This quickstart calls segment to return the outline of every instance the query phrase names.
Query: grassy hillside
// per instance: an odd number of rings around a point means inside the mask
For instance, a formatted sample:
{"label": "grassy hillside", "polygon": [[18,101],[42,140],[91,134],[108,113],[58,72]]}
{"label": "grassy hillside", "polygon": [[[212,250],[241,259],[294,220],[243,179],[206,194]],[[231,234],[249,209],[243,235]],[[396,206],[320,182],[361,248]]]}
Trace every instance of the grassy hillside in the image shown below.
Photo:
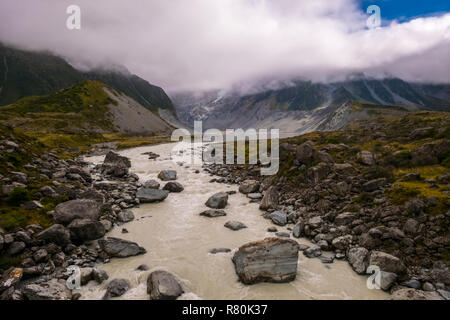
{"label": "grassy hillside", "polygon": [[108,105],[118,103],[103,90],[106,86],[114,94],[120,94],[100,81],[86,81],[71,87],[60,90],[46,96],[35,96],[24,98],[12,104],[0,108],[0,124],[11,127],[16,127],[15,131],[37,140],[47,149],[65,158],[73,156],[81,152],[87,151],[91,148],[92,144],[115,141],[121,146],[151,144],[163,138],[148,136],[142,137],[134,135],[124,135],[117,130],[113,123]]}

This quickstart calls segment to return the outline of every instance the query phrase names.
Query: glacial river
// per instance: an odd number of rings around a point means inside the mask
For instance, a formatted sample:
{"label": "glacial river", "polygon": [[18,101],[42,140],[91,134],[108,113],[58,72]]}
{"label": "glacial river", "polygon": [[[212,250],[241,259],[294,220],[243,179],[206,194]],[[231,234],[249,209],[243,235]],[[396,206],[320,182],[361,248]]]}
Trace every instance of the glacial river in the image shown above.
{"label": "glacial river", "polygon": [[[207,209],[204,203],[213,194],[223,191],[237,191],[238,187],[208,182],[213,178],[207,173],[202,171],[200,166],[187,165],[181,166],[169,159],[174,143],[138,148],[121,151],[120,154],[129,158],[132,164],[131,171],[139,176],[141,182],[151,179],[156,179],[159,172],[164,169],[175,169],[178,174],[178,180],[186,189],[181,193],[171,193],[164,202],[153,204],[144,204],[134,210],[135,220],[122,226],[116,227],[106,235],[133,241],[146,248],[147,254],[123,259],[113,259],[108,263],[96,266],[109,274],[109,280],[100,285],[93,282],[81,288],[82,299],[101,299],[105,292],[107,283],[112,279],[123,278],[130,280],[132,289],[118,299],[130,299],[149,300],[146,290],[146,279],[149,273],[155,270],[164,269],[175,275],[182,283],[186,292],[181,299],[306,299],[385,299],[389,296],[381,290],[369,290],[366,285],[367,277],[357,275],[345,261],[336,261],[332,264],[325,265],[318,259],[308,259],[300,251],[296,281],[284,284],[274,284],[266,283],[247,286],[238,281],[232,261],[233,251],[245,243],[270,237],[275,235],[266,231],[268,227],[273,226],[270,221],[261,217],[262,212],[258,208],[258,204],[250,203],[247,197],[239,193],[230,196],[228,205],[225,209],[227,216],[216,218],[200,217],[199,213]],[[232,231],[224,227],[225,221],[236,220],[245,223],[249,228],[238,231]],[[208,252],[214,248],[231,248],[231,253],[212,254]],[[156,160],[150,160],[142,153],[151,151],[162,156]],[[93,163],[102,163],[104,156],[86,158]],[[148,264],[150,271],[135,271],[140,264]],[[306,239],[295,240],[300,243],[309,244]],[[287,231],[286,227],[277,227],[278,231]],[[124,226],[130,233],[121,234]],[[197,168],[201,173],[194,173]]]}

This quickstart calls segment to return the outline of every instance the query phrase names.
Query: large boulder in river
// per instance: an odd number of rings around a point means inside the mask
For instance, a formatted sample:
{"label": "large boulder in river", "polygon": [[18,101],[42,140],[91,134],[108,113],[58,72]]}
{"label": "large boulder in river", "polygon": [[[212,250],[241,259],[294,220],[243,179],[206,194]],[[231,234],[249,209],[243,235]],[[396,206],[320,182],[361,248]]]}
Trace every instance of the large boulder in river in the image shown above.
{"label": "large boulder in river", "polygon": [[169,194],[169,191],[165,190],[146,188],[140,188],[137,193],[136,195],[140,202],[141,203],[147,203],[160,202],[166,199]]}
{"label": "large boulder in river", "polygon": [[56,223],[66,225],[70,224],[73,220],[78,219],[90,219],[95,221],[99,219],[101,212],[101,204],[93,200],[82,199],[80,200],[73,200],[62,203],[56,206],[54,215],[53,216]]}
{"label": "large boulder in river", "polygon": [[221,210],[209,209],[211,210],[206,210],[200,213],[200,215],[205,217],[212,218],[223,216],[225,216],[227,215],[225,211]]}
{"label": "large boulder in river", "polygon": [[111,257],[123,258],[127,257],[134,256],[146,253],[146,250],[137,244],[133,242],[117,238],[109,237],[106,239],[102,239],[98,241],[99,247]]}
{"label": "large boulder in river", "polygon": [[107,300],[111,298],[118,297],[122,296],[124,294],[129,290],[130,290],[131,286],[128,280],[124,279],[114,279],[108,284],[105,295],[104,294],[103,300]]}
{"label": "large boulder in river", "polygon": [[61,246],[62,247],[64,247],[70,243],[71,243],[69,230],[67,229],[63,226],[59,224],[55,224],[50,227],[44,230],[37,235],[37,239],[49,243],[54,243]]}
{"label": "large boulder in river", "polygon": [[71,291],[67,287],[64,280],[51,279],[50,281],[41,283],[35,283],[29,284],[23,287],[22,291],[25,297],[29,300],[71,300],[72,296]]}
{"label": "large boulder in river", "polygon": [[406,273],[406,267],[400,259],[392,255],[379,251],[373,251],[370,256],[369,265],[378,266],[381,270],[387,272],[391,272],[400,275]]}
{"label": "large boulder in river", "polygon": [[209,198],[205,204],[208,207],[214,209],[221,209],[225,208],[228,202],[228,194],[223,192],[215,194]]}
{"label": "large boulder in river", "polygon": [[248,227],[244,224],[238,221],[233,221],[235,220],[226,222],[224,226],[229,229],[236,231],[247,228]]}
{"label": "large boulder in river", "polygon": [[259,209],[264,210],[275,209],[277,208],[279,199],[278,198],[278,191],[276,187],[275,186],[271,186],[266,190],[264,195],[261,201]]}
{"label": "large boulder in river", "polygon": [[106,231],[104,226],[101,222],[88,219],[76,219],[71,222],[68,227],[70,231],[72,241],[78,243],[82,243],[88,241],[95,240],[101,238],[105,235]]}
{"label": "large boulder in river", "polygon": [[242,182],[239,187],[239,192],[246,194],[256,193],[258,192],[260,187],[260,183],[258,181],[254,180],[246,180]]}
{"label": "large boulder in river", "polygon": [[353,270],[359,274],[365,274],[368,266],[369,266],[368,256],[369,252],[367,249],[360,247],[356,247],[350,249],[347,254],[349,264],[352,266]]}
{"label": "large boulder in river", "polygon": [[176,180],[177,178],[177,172],[174,170],[163,170],[158,174],[158,178],[163,181],[169,181]]}
{"label": "large boulder in river", "polygon": [[166,190],[170,192],[177,193],[181,192],[185,189],[184,188],[181,184],[181,183],[174,181],[170,181],[172,182],[168,182],[163,188],[163,190]]}
{"label": "large boulder in river", "polygon": [[182,287],[178,281],[173,275],[168,272],[161,270],[152,272],[147,279],[147,291],[150,296],[150,300],[175,300],[185,292]]}
{"label": "large boulder in river", "polygon": [[235,270],[241,282],[245,284],[254,284],[260,282],[267,282],[280,283],[292,281],[295,279],[297,271],[298,254],[299,248],[297,242],[288,239],[274,238],[267,238],[267,239],[246,244],[240,247],[233,257],[232,260],[235,266]]}

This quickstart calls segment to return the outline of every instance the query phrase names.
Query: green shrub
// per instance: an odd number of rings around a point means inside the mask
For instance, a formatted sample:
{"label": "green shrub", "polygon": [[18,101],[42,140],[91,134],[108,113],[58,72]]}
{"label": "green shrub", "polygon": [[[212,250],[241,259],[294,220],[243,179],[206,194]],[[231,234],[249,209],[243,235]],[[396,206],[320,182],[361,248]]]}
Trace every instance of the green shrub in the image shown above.
{"label": "green shrub", "polygon": [[31,197],[29,191],[25,189],[20,187],[16,187],[11,193],[8,197],[8,203],[13,206],[18,206],[23,203],[29,201],[30,201]]}

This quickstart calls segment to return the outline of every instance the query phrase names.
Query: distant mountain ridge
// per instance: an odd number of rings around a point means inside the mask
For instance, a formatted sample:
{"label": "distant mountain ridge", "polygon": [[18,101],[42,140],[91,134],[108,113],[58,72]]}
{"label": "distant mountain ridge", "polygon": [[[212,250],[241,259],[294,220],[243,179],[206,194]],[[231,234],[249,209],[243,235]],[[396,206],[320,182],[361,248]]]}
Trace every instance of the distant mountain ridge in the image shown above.
{"label": "distant mountain ridge", "polygon": [[[242,94],[235,92],[214,91],[202,93],[180,93],[172,95],[178,117],[186,125],[192,125],[194,120],[202,120],[204,128],[215,128],[224,129],[228,128],[271,127],[275,124],[279,125],[281,130],[300,133],[305,132],[305,128],[320,129],[311,124],[320,122],[322,127],[332,130],[339,128],[326,125],[322,122],[337,110],[357,104],[372,105],[376,107],[385,107],[399,106],[410,111],[423,110],[450,111],[450,84],[437,85],[409,83],[400,79],[390,78],[380,80],[359,76],[347,81],[331,83],[315,83],[299,80],[291,81],[289,85],[281,86],[275,89],[263,89],[258,92],[249,94]],[[340,124],[345,123],[345,119],[341,119]],[[348,119],[353,117],[346,112]]]}
{"label": "distant mountain ridge", "polygon": [[133,74],[111,70],[95,70],[87,72],[83,72],[76,69],[65,60],[48,52],[34,52],[21,50],[5,46],[0,43],[0,105],[7,105],[27,96],[46,95],[58,90],[72,86],[86,80],[98,80],[123,93],[132,98],[137,102],[154,113],[158,113],[159,109],[167,110],[175,115],[175,111],[172,102],[162,88],[153,85]]}

